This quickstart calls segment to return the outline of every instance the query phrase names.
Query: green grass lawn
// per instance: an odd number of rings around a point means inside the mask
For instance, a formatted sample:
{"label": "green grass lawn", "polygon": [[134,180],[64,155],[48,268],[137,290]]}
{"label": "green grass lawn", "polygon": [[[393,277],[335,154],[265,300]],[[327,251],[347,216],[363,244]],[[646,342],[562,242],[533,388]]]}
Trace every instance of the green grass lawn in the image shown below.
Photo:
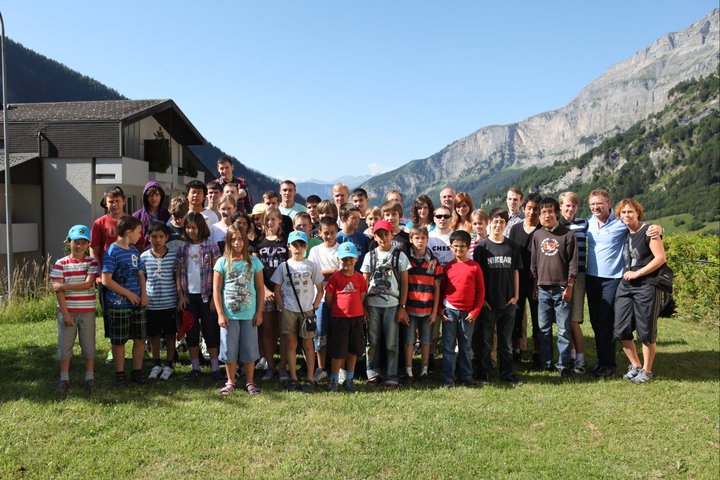
{"label": "green grass lawn", "polygon": [[[720,461],[720,359],[718,330],[675,319],[660,319],[656,381],[639,387],[619,379],[596,380],[585,374],[563,383],[556,374],[527,372],[524,364],[517,369],[526,383],[513,389],[494,383],[479,389],[415,389],[373,393],[361,386],[359,394],[284,393],[275,382],[254,398],[240,391],[222,398],[207,377],[190,386],[178,376],[166,382],[113,390],[111,368],[100,361],[95,369],[99,388],[93,395],[82,391],[82,367],[77,358],[70,373],[74,388],[68,396],[56,394],[55,323],[4,324],[0,346],[0,479],[47,478],[248,478],[513,478],[717,478]],[[104,358],[108,343],[98,335],[98,359]],[[590,327],[586,323],[590,360],[594,359]],[[627,362],[618,352],[618,363],[623,370]],[[190,369],[182,365],[180,375]]]}

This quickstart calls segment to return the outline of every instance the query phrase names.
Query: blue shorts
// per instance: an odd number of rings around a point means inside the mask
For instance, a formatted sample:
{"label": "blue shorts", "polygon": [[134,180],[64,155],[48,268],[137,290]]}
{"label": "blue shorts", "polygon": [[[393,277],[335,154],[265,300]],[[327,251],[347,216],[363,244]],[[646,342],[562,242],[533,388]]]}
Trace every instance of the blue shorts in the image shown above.
{"label": "blue shorts", "polygon": [[259,351],[257,327],[252,320],[228,320],[228,328],[220,328],[220,344],[219,359],[225,363],[229,363],[237,361],[241,364],[255,362],[259,357]]}
{"label": "blue shorts", "polygon": [[[432,343],[432,336],[433,324],[429,324],[427,321],[430,316],[420,317],[412,315],[409,315],[409,324],[404,328],[405,334],[404,341],[405,345],[414,345],[416,338],[416,331],[420,329],[420,343],[423,345],[427,345]],[[437,323],[437,316],[436,321]]]}
{"label": "blue shorts", "polygon": [[317,326],[314,339],[314,346],[316,351],[320,351],[325,350],[327,344],[332,311],[330,305],[328,305],[323,300],[315,311],[316,314]]}

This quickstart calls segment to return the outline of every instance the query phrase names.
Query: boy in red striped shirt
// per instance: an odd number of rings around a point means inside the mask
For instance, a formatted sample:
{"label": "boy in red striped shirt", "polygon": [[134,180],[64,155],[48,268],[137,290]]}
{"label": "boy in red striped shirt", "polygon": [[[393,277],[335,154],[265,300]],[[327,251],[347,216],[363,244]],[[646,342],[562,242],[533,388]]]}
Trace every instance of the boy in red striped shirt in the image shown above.
{"label": "boy in red striped shirt", "polygon": [[65,393],[70,389],[69,376],[69,369],[75,337],[79,335],[79,340],[86,367],[85,380],[85,387],[91,391],[95,388],[94,372],[95,342],[95,331],[96,299],[94,287],[96,277],[98,273],[98,263],[96,259],[85,254],[90,242],[90,229],[83,225],[76,225],[69,230],[67,239],[70,245],[70,255],[62,258],[55,263],[49,277],[53,289],[56,293],[57,298],[58,350],[57,354],[60,361],[60,378],[56,390],[60,393]]}
{"label": "boy in red striped shirt", "polygon": [[421,370],[420,379],[423,385],[429,384],[428,370],[430,355],[430,348],[432,341],[432,329],[436,319],[440,294],[440,283],[443,276],[443,267],[427,247],[429,235],[426,227],[420,227],[412,226],[409,235],[411,245],[409,259],[411,268],[408,272],[408,292],[406,308],[409,318],[409,323],[404,329],[406,377],[411,384],[413,376],[412,369],[412,359],[416,336],[418,329],[421,345]]}

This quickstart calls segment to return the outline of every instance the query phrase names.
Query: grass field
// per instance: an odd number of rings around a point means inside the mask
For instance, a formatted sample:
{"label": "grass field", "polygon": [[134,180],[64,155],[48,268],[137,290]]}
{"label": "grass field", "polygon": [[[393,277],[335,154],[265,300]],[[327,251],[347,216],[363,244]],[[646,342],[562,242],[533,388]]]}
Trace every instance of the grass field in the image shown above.
{"label": "grass field", "polygon": [[[477,389],[411,389],[385,393],[368,391],[362,385],[358,394],[284,393],[277,383],[263,386],[263,393],[253,398],[239,391],[222,398],[207,376],[191,386],[178,377],[163,383],[112,389],[110,367],[99,361],[96,371],[99,389],[92,395],[82,391],[82,362],[75,361],[71,372],[74,388],[68,396],[56,394],[55,322],[2,325],[0,399],[0,479],[60,478],[246,478],[550,478],[717,478],[720,461],[720,358],[718,330],[672,318],[660,320],[656,381],[639,387],[619,379],[597,380],[586,374],[562,383],[556,374],[527,372],[524,364],[517,368],[525,384],[511,389],[496,383]],[[98,335],[98,359],[104,358],[108,343]],[[590,360],[594,359],[590,327],[586,324]],[[626,362],[618,352],[618,363],[624,370]]]}

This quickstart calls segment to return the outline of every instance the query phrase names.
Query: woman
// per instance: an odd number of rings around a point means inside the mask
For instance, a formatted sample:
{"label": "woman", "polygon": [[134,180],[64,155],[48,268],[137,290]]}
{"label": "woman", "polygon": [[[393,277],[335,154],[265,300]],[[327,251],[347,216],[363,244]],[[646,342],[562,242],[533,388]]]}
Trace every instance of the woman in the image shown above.
{"label": "woman", "polygon": [[405,225],[405,230],[409,232],[413,226],[422,227],[426,227],[431,232],[435,227],[433,220],[434,205],[429,196],[422,194],[415,199],[412,207],[411,208],[411,221]]}
{"label": "woman", "polygon": [[466,192],[458,192],[454,199],[453,220],[451,226],[452,231],[463,230],[469,233],[473,232],[472,225],[471,213],[473,210],[473,204],[470,195]]}
{"label": "woman", "polygon": [[[656,351],[657,320],[659,313],[659,297],[656,287],[647,281],[656,275],[658,269],[667,261],[662,241],[659,237],[647,237],[646,232],[649,226],[643,222],[644,209],[640,203],[632,199],[623,199],[615,207],[616,214],[629,229],[623,250],[624,267],[622,279],[616,292],[615,303],[615,316],[614,337],[621,342],[623,350],[630,362],[627,372],[623,378],[637,384],[653,381],[652,367]],[[633,338],[633,330],[637,330],[638,340],[642,342],[643,362],[641,363]]]}

